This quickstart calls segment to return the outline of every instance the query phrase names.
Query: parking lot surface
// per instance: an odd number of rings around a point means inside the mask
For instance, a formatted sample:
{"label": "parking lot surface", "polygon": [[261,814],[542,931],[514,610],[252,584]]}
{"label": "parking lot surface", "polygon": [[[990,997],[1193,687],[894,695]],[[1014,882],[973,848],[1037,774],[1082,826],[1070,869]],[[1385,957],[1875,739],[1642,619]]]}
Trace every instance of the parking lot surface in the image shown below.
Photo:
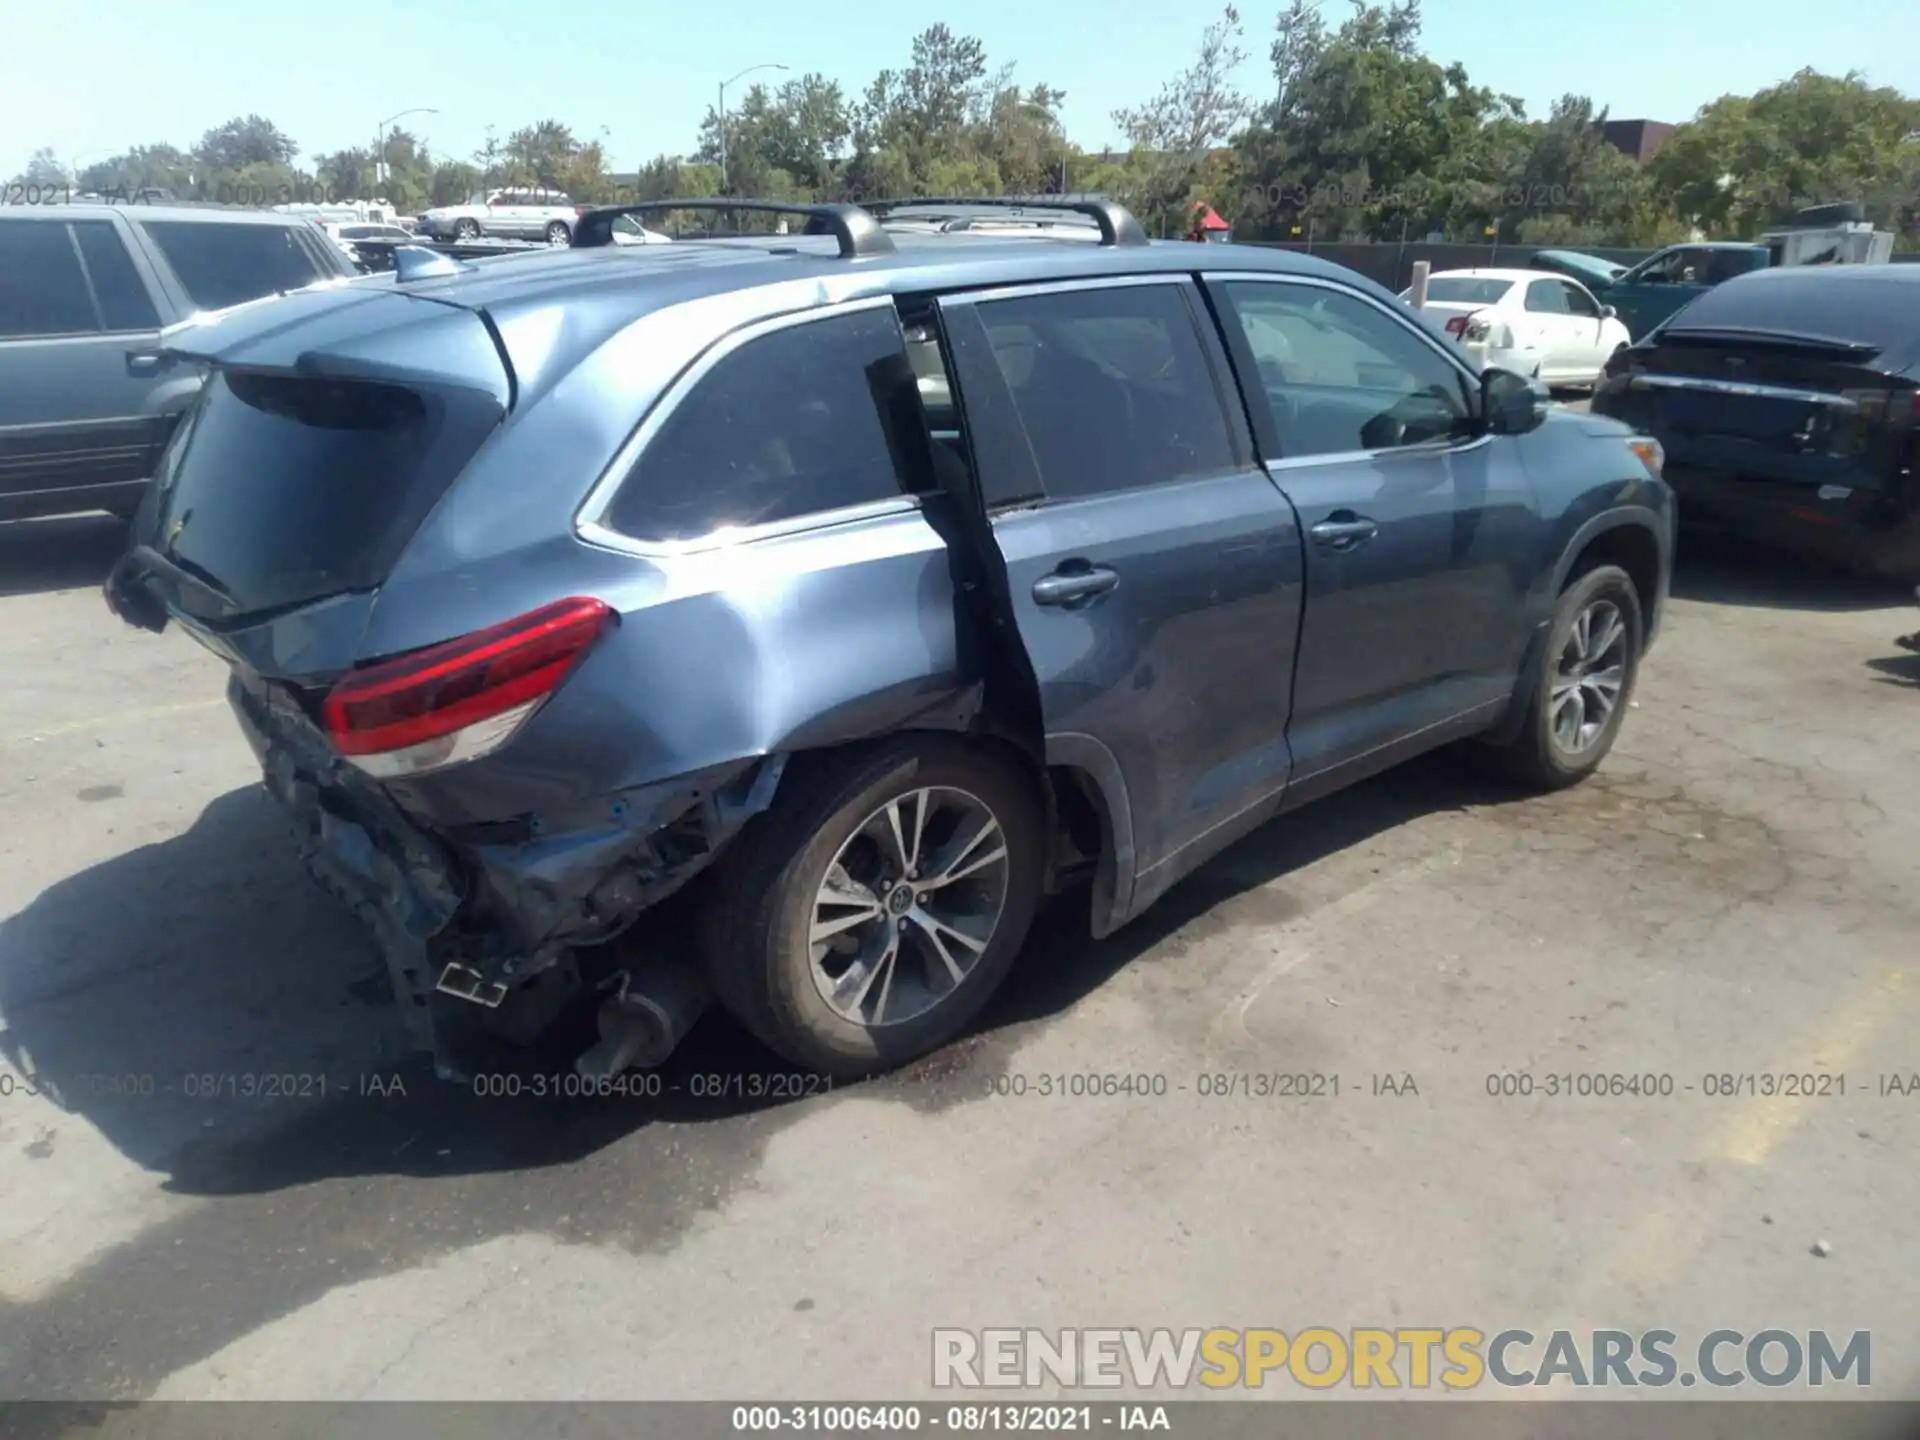
{"label": "parking lot surface", "polygon": [[[0,1096],[0,1395],[41,1397],[426,1398],[910,1397],[929,1393],[931,1327],[1331,1325],[1871,1329],[1876,1395],[1920,1395],[1920,1216],[1912,1202],[1920,1101],[1884,1084],[1919,1070],[1920,663],[1891,644],[1916,622],[1910,599],[1701,541],[1683,548],[1671,612],[1618,748],[1593,783],[1549,798],[1519,798],[1436,756],[1266,827],[1109,941],[1093,943],[1070,903],[1045,916],[1008,991],[977,1036],[891,1080],[793,1099],[772,1060],[711,1016],[669,1065],[659,1097],[583,1101],[488,1097],[435,1082],[407,1055],[373,955],[347,914],[309,882],[222,702],[220,665],[181,635],[143,636],[110,620],[96,588],[122,533],[103,517],[0,528],[0,1058],[12,1092]],[[1844,1076],[1844,1093],[1765,1094],[1779,1074]],[[1312,1097],[1264,1095],[1266,1075],[1318,1077]],[[1600,1093],[1547,1098],[1550,1076],[1598,1076]],[[65,1102],[26,1094],[28,1075],[59,1085]]]}

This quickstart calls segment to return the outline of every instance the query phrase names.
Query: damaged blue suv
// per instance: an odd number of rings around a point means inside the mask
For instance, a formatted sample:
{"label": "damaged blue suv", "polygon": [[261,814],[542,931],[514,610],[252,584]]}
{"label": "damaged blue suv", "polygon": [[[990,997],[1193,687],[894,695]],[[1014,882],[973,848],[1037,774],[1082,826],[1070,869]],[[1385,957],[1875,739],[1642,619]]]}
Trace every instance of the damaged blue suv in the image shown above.
{"label": "damaged blue suv", "polygon": [[[467,263],[403,246],[393,271],[232,311],[168,336],[168,354],[212,376],[171,442],[106,593],[118,616],[154,631],[174,622],[229,664],[231,703],[317,874],[368,922],[417,1039],[455,1076],[478,1043],[534,1040],[572,1007],[597,1003],[601,1038],[577,1063],[598,1076],[658,1063],[715,999],[778,1054],[819,1072],[862,1075],[921,1056],[960,1034],[1008,973],[1043,897],[1082,884],[1094,934],[1107,935],[1249,829],[1421,751],[1461,740],[1539,788],[1577,783],[1608,753],[1669,588],[1672,510],[1658,445],[1618,424],[1554,407],[1527,380],[1474,366],[1394,296],[1342,267],[1273,250],[1151,242],[1120,206],[1076,204],[1099,243],[1049,234],[914,234],[855,207],[680,200],[587,213],[567,249]],[[611,243],[619,216],[698,208],[796,215],[800,232],[629,247]],[[688,917],[683,944],[636,920],[670,901]]]}

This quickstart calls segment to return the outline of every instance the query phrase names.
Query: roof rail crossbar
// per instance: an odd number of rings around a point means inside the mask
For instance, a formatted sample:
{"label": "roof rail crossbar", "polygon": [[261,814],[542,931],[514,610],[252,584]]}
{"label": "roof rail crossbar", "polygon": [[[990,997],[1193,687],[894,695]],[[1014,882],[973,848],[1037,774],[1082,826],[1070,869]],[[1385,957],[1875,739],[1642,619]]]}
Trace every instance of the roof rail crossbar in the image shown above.
{"label": "roof rail crossbar", "polygon": [[685,210],[713,210],[805,216],[808,220],[805,235],[831,235],[838,241],[840,258],[850,259],[895,253],[893,241],[870,213],[853,204],[816,204],[718,198],[661,200],[590,209],[578,217],[571,242],[575,248],[607,246],[613,243],[613,222],[621,217]]}
{"label": "roof rail crossbar", "polygon": [[965,206],[1003,209],[1024,212],[1030,211],[1079,214],[1091,218],[1100,230],[1102,244],[1106,246],[1147,245],[1148,237],[1136,218],[1121,204],[1106,200],[1069,199],[1043,196],[908,197],[870,204],[867,209],[883,214],[896,209],[911,207]]}

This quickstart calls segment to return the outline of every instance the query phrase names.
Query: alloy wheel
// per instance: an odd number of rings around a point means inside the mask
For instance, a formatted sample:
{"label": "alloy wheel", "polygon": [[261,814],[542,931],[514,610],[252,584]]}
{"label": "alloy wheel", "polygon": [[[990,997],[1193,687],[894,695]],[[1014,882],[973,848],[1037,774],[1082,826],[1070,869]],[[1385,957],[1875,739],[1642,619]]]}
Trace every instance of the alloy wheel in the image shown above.
{"label": "alloy wheel", "polygon": [[1598,597],[1581,610],[1576,617],[1557,660],[1550,698],[1550,731],[1555,745],[1564,755],[1578,755],[1592,746],[1606,729],[1618,705],[1626,678],[1628,629],[1619,607],[1613,600]]}
{"label": "alloy wheel", "polygon": [[952,787],[931,787],[900,794],[870,814],[840,847],[817,890],[810,919],[810,969],[821,999],[841,1018],[868,1028],[901,1024],[926,1014],[959,989],[992,941],[1008,894],[1011,871],[1006,834],[992,808],[972,793]]}

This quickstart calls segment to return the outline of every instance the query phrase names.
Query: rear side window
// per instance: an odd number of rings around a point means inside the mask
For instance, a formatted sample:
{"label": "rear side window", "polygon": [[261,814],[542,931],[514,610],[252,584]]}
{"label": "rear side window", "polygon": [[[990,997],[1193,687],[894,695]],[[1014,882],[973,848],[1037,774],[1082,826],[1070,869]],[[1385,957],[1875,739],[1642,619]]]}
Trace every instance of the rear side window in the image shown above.
{"label": "rear side window", "polygon": [[903,470],[885,408],[893,388],[912,379],[901,335],[892,309],[873,309],[792,325],[748,340],[718,360],[674,408],[644,450],[614,501],[604,522],[619,533],[641,540],[671,542],[700,538],[719,530],[775,523],[900,496]]}
{"label": "rear side window", "polygon": [[98,301],[105,330],[112,332],[157,329],[160,322],[149,294],[111,221],[76,221],[72,228],[82,253]]}
{"label": "rear side window", "polygon": [[324,275],[312,254],[299,241],[293,226],[182,221],[142,221],[196,307],[213,311],[307,285]]}
{"label": "rear side window", "polygon": [[1525,308],[1533,313],[1568,314],[1566,290],[1558,280],[1538,280],[1530,283],[1525,300]]}
{"label": "rear side window", "polygon": [[1226,472],[1235,465],[1235,448],[1222,400],[1185,296],[1176,286],[1158,284],[1063,291],[980,303],[976,309],[1033,452],[1044,491],[1051,499],[1068,499]]}
{"label": "rear side window", "polygon": [[82,267],[66,224],[37,221],[0,221],[0,339],[93,333],[99,326]]}

